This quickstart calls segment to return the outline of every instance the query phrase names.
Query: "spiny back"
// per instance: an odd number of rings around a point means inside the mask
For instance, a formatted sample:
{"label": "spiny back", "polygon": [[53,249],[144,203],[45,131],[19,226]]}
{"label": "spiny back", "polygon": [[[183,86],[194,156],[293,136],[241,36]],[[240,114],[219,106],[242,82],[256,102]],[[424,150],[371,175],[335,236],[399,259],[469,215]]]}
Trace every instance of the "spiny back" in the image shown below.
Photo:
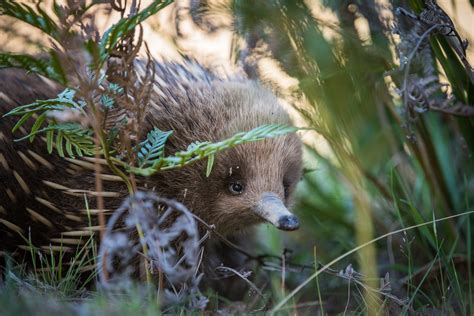
{"label": "spiny back", "polygon": [[237,132],[249,130],[264,124],[291,124],[289,117],[273,94],[256,83],[238,76],[217,77],[197,63],[190,61],[186,61],[180,64],[175,63],[157,64],[154,89],[149,108],[150,113],[147,117],[151,125],[159,127],[164,130],[174,130],[180,144],[177,149],[181,149],[193,141],[216,141],[231,136]]}

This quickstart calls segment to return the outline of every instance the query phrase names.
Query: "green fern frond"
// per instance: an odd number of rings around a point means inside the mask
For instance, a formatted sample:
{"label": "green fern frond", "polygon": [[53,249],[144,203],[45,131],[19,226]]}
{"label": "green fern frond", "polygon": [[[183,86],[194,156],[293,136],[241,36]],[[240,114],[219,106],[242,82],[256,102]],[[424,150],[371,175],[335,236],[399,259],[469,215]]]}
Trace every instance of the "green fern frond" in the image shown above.
{"label": "green fern frond", "polygon": [[[63,123],[58,123],[52,118],[48,120],[48,116],[53,111],[63,111],[72,109],[82,111],[85,106],[84,100],[76,100],[76,90],[68,88],[58,94],[57,98],[45,100],[39,100],[30,104],[17,107],[8,112],[3,116],[9,116],[16,115],[21,117],[12,129],[13,132],[25,124],[34,114],[38,115],[27,136],[25,136],[14,141],[21,141],[27,139],[32,142],[37,134],[45,134],[48,152],[52,154],[54,147],[61,157],[68,156],[74,158],[75,156],[94,155],[95,145],[93,139],[93,131],[82,126],[78,123],[73,122]],[[45,122],[48,122],[48,126],[42,128]]]}
{"label": "green fern frond", "polygon": [[59,94],[57,98],[45,100],[39,100],[27,105],[19,106],[4,114],[4,116],[9,116],[16,115],[21,117],[12,129],[13,132],[25,124],[25,122],[32,117],[35,113],[39,115],[32,127],[32,128],[28,137],[32,142],[37,131],[39,131],[47,116],[48,111],[56,110],[61,111],[71,108],[80,110],[84,105],[79,101],[75,101],[74,98],[76,92],[72,89],[66,89]]}
{"label": "green fern frond", "polygon": [[21,141],[27,139],[31,139],[38,134],[44,133],[46,136],[47,150],[51,154],[55,148],[60,157],[65,157],[67,155],[72,158],[77,156],[81,157],[85,155],[89,156],[94,155],[95,145],[93,139],[93,130],[83,128],[79,123],[63,123],[59,124],[55,123],[50,123],[46,128],[33,130],[27,135],[14,141]]}
{"label": "green fern frond", "polygon": [[165,144],[167,140],[172,133],[171,131],[164,132],[155,127],[153,130],[148,133],[146,140],[140,143],[138,147],[139,147],[138,157],[140,168],[153,164],[157,160],[161,159],[163,157]]}
{"label": "green fern frond", "polygon": [[39,29],[43,32],[56,39],[57,39],[59,35],[58,30],[59,29],[57,25],[54,21],[45,11],[40,8],[40,1],[36,5],[36,9],[33,8],[25,4],[14,1],[8,0],[0,1],[0,15],[5,15],[10,16],[29,24]]}
{"label": "green fern frond", "polygon": [[58,63],[51,62],[53,59],[49,61],[38,59],[28,55],[9,53],[0,53],[0,68],[8,68],[10,67],[21,68],[29,72],[33,72],[58,82],[61,83],[65,83],[66,79],[61,67]]}
{"label": "green fern frond", "polygon": [[75,101],[74,98],[76,92],[72,89],[68,88],[59,93],[57,98],[44,100],[38,100],[30,104],[19,106],[4,114],[4,116],[21,115],[32,113],[42,112],[50,110],[62,110],[66,108],[75,108],[79,109],[84,106],[80,103]]}
{"label": "green fern frond", "polygon": [[[65,34],[74,34],[74,30],[70,27],[62,28],[55,20],[60,21],[65,18],[61,8],[54,0],[53,3],[53,11],[56,16],[51,16],[41,8],[41,1],[38,1],[34,6],[25,4],[10,0],[0,1],[0,15],[6,15],[29,24],[37,28],[60,43],[63,43]],[[174,1],[170,0],[155,0],[147,7],[135,15],[121,19],[104,33],[99,43],[91,39],[84,42],[84,47],[96,61],[98,56],[98,61],[94,66],[100,68],[107,59],[111,50],[115,48],[122,38],[135,29],[135,27],[160,10]],[[62,68],[58,54],[53,50],[48,50],[49,58],[47,61],[43,60],[39,60],[31,56],[9,53],[0,54],[0,68],[5,67],[19,67],[24,69],[44,76],[65,85],[67,84],[67,78]],[[81,6],[78,10],[74,11],[76,18],[86,13],[88,9],[99,2],[92,1],[90,4]]]}
{"label": "green fern frond", "polygon": [[149,176],[162,170],[166,170],[178,168],[187,165],[204,158],[208,157],[208,161],[206,173],[209,176],[214,160],[213,156],[217,153],[234,147],[240,144],[247,143],[280,136],[297,131],[299,129],[288,125],[274,124],[268,124],[253,129],[247,132],[240,132],[225,140],[216,143],[204,142],[190,144],[187,149],[179,152],[172,156],[160,157],[152,162],[150,167],[132,167],[128,166],[129,171],[144,176]]}
{"label": "green fern frond", "polygon": [[100,96],[100,104],[106,109],[111,109],[113,108],[115,103],[114,99],[109,96],[110,95],[104,94]]}
{"label": "green fern frond", "polygon": [[107,58],[110,52],[119,42],[122,38],[124,36],[130,32],[135,29],[135,27],[160,10],[173,2],[172,0],[167,0],[163,1],[161,0],[156,1],[155,1],[137,14],[131,17],[127,18],[123,18],[115,24],[108,29],[103,35],[101,40],[99,44],[99,65],[101,65]]}

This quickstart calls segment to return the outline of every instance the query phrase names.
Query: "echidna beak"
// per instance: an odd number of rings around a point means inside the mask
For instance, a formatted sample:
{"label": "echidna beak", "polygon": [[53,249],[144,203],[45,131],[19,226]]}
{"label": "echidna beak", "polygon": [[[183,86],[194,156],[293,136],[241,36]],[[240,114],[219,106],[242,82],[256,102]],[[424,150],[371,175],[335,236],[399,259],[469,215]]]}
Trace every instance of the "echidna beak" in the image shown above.
{"label": "echidna beak", "polygon": [[253,210],[261,217],[279,229],[289,231],[295,230],[299,228],[299,220],[294,214],[290,213],[281,200],[276,194],[268,192],[262,194],[261,199],[259,200]]}

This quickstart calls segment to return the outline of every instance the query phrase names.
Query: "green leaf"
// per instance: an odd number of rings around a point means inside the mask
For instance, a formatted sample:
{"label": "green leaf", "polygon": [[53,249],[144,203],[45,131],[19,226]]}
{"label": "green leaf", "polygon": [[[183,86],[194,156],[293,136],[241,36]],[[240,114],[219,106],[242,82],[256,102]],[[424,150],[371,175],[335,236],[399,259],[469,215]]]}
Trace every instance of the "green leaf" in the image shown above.
{"label": "green leaf", "polygon": [[60,93],[56,99],[39,100],[27,105],[19,106],[4,114],[4,116],[20,115],[22,116],[15,125],[12,130],[14,132],[36,113],[40,113],[32,127],[29,135],[30,141],[33,141],[36,133],[44,122],[46,120],[47,112],[53,110],[64,110],[70,108],[80,109],[84,106],[75,101],[74,98],[76,92],[71,89],[66,89]]}
{"label": "green leaf", "polygon": [[[240,144],[262,140],[268,138],[278,137],[289,133],[296,132],[298,128],[280,124],[268,124],[253,129],[247,132],[240,132],[225,140],[216,143],[204,142],[190,144],[187,149],[176,153],[172,156],[163,157],[153,161],[152,165],[148,166],[144,164],[137,168],[128,166],[128,170],[142,176],[149,176],[161,170],[166,170],[178,168],[187,165],[204,158],[212,156],[219,152],[236,146]],[[206,174],[210,173],[214,158],[209,159]]]}
{"label": "green leaf", "polygon": [[108,91],[109,91],[114,94],[120,94],[124,92],[124,89],[119,85],[115,83],[109,83],[108,87]]}
{"label": "green leaf", "polygon": [[36,120],[31,129],[30,134],[29,141],[31,142],[34,140],[35,136],[35,134],[39,129],[44,122],[46,118],[47,113],[42,113]]}
{"label": "green leaf", "polygon": [[147,165],[151,165],[160,160],[164,154],[164,150],[165,144],[167,140],[172,133],[172,131],[164,132],[155,127],[155,128],[148,133],[146,140],[140,143],[138,147],[138,158],[140,167],[143,167]]}
{"label": "green leaf", "polygon": [[75,156],[72,149],[72,143],[70,142],[66,142],[65,144],[66,152],[68,153],[69,157],[73,157]]}
{"label": "green leaf", "polygon": [[[83,157],[83,153],[80,147],[76,145],[74,145],[74,148],[76,152],[79,157]],[[75,155],[70,155],[73,156]]]}
{"label": "green leaf", "polygon": [[[27,113],[23,115],[20,120],[19,119],[13,128],[12,127],[12,132],[14,132],[24,124],[34,113]],[[7,112],[6,116],[8,114]]]}
{"label": "green leaf", "polygon": [[56,135],[56,140],[55,145],[56,143],[56,149],[60,157],[64,157],[63,145],[63,141],[64,137],[63,133],[59,132]]}
{"label": "green leaf", "polygon": [[216,155],[212,154],[208,156],[206,172],[206,177],[209,177],[210,173],[211,173],[215,158],[215,156]]}
{"label": "green leaf", "polygon": [[103,95],[101,95],[100,100],[101,105],[105,108],[108,109],[112,109],[114,106],[114,99],[109,96],[105,94]]}
{"label": "green leaf", "polygon": [[39,29],[50,36],[57,39],[59,35],[58,30],[58,26],[48,14],[40,8],[40,1],[36,6],[36,10],[33,8],[23,3],[19,3],[16,1],[6,0],[2,0],[0,3],[0,15],[7,15],[15,18],[31,25]]}
{"label": "green leaf", "polygon": [[44,100],[38,100],[32,103],[25,105],[19,106],[4,114],[4,116],[18,115],[22,115],[30,113],[42,112],[50,110],[63,110],[67,108],[74,108],[78,109],[82,108],[82,105],[74,100],[73,99],[75,91],[71,89],[66,89],[59,94],[57,98]]}
{"label": "green leaf", "polygon": [[107,58],[110,52],[118,43],[122,38],[130,32],[134,30],[137,25],[141,23],[154,14],[174,1],[168,0],[163,1],[159,0],[160,1],[155,1],[143,10],[137,14],[131,17],[127,18],[123,18],[104,32],[104,33],[99,44],[99,64],[102,64]]}
{"label": "green leaf", "polygon": [[[75,158],[73,147],[78,155],[79,156],[83,156],[84,154],[90,156],[94,155],[95,145],[92,137],[93,131],[89,129],[85,129],[78,123],[64,123],[60,124],[52,122],[45,128],[36,130],[35,132],[31,132],[27,135],[14,141],[21,141],[30,138],[35,135],[43,133],[46,133],[46,138],[48,153],[52,154],[54,146],[60,157],[64,157],[66,153],[70,158]],[[63,152],[65,147],[66,152]]]}
{"label": "green leaf", "polygon": [[53,144],[54,130],[48,130],[46,131],[47,147],[48,153],[51,154],[53,150]]}
{"label": "green leaf", "polygon": [[48,62],[47,60],[43,60],[27,55],[11,53],[0,53],[0,68],[11,68],[9,67],[21,68],[29,72],[36,73],[43,76],[60,83],[64,84],[67,81],[61,67],[58,62]]}

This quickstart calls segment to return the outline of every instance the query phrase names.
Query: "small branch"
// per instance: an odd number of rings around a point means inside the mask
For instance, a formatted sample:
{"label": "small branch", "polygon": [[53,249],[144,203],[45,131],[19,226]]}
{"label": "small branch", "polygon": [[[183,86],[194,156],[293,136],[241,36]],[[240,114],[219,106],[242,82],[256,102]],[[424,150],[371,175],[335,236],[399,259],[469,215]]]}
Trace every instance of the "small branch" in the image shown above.
{"label": "small branch", "polygon": [[236,270],[232,268],[223,266],[219,267],[218,267],[214,270],[222,270],[231,272],[239,277],[247,283],[261,298],[265,298],[265,297],[261,291],[259,290],[257,286],[246,277]]}

